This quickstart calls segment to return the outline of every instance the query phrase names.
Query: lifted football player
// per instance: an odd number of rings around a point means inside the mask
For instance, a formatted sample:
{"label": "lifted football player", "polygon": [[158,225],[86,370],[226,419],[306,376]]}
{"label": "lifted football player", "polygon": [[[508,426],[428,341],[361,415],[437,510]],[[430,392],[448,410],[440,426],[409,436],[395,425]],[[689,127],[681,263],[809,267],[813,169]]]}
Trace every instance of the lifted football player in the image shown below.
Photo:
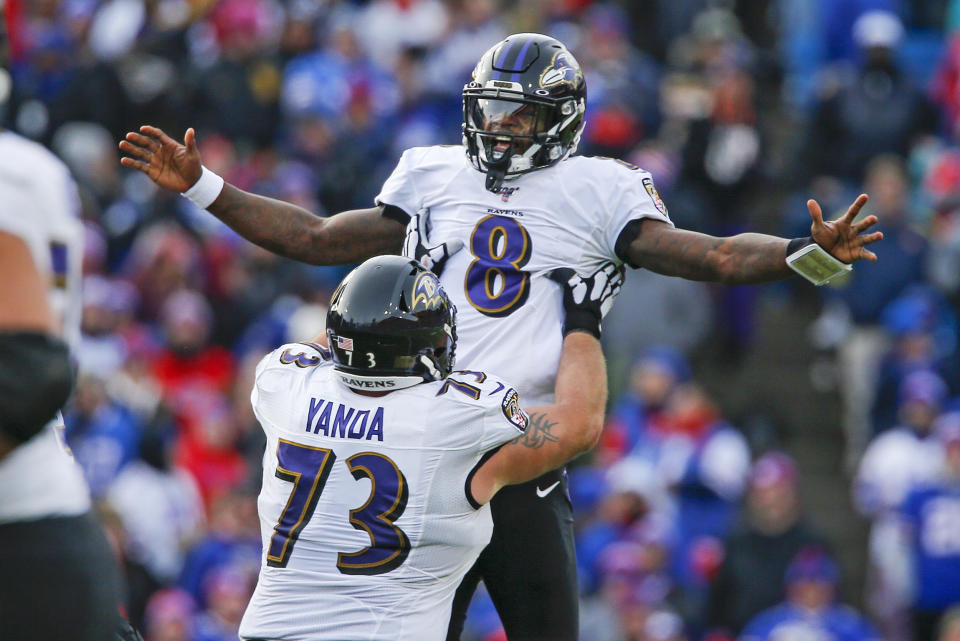
{"label": "lifted football player", "polygon": [[[865,246],[882,238],[879,232],[865,233],[877,220],[872,216],[853,222],[868,198],[861,194],[840,219],[824,222],[818,203],[809,201],[812,237],[792,240],[752,233],[720,238],[675,228],[648,172],[615,159],[573,156],[584,126],[586,85],[579,63],[560,41],[538,34],[516,34],[495,45],[482,56],[463,92],[463,146],[416,147],[405,152],[371,208],[321,218],[293,205],[241,191],[202,167],[193,129],[188,129],[182,145],[151,125],[125,135],[122,164],[140,170],[164,188],[180,192],[252,242],[284,256],[311,264],[350,264],[378,254],[400,252],[434,268],[459,311],[462,360],[474,367],[508,375],[528,403],[550,404],[562,345],[561,325],[564,319],[559,290],[548,281],[545,274],[561,266],[592,274],[605,260],[690,279],[736,284],[784,279],[796,270],[815,282],[824,282],[860,259],[877,260]],[[511,641],[578,638],[577,591],[571,512],[562,468],[526,484],[506,488],[493,499],[494,537],[458,591],[449,638],[459,637],[465,609],[478,580],[483,578]],[[525,433],[531,443],[548,443],[553,435],[535,423]]]}

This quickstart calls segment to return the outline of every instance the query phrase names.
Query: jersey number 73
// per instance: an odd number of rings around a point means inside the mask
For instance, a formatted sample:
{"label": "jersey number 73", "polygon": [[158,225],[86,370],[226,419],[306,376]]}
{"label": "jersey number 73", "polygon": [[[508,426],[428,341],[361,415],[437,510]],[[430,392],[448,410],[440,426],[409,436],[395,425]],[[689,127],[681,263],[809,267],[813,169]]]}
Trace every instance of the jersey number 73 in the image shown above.
{"label": "jersey number 73", "polygon": [[[375,452],[362,452],[349,457],[345,462],[354,479],[368,478],[372,484],[370,496],[363,505],[350,511],[349,520],[354,529],[365,531],[370,537],[371,545],[356,552],[338,553],[337,567],[341,573],[355,575],[383,574],[399,567],[409,555],[410,545],[407,535],[393,524],[406,508],[408,497],[408,485],[404,475],[390,458]],[[294,547],[303,529],[312,517],[336,458],[335,453],[329,449],[312,447],[281,439],[278,444],[276,478],[293,483],[291,493],[272,535],[267,553],[267,565],[273,567],[286,567]]]}

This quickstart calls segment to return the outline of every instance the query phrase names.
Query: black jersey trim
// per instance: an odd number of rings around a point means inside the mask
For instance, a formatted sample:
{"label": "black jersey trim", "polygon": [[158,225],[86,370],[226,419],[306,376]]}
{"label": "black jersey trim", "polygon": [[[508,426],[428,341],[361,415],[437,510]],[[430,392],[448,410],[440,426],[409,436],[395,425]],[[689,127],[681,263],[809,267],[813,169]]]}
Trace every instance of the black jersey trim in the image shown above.
{"label": "black jersey trim", "polygon": [[640,227],[643,219],[635,219],[628,222],[621,231],[615,243],[614,250],[617,257],[632,268],[638,268],[638,265],[631,261],[629,255],[629,248],[640,232]]}
{"label": "black jersey trim", "polygon": [[495,448],[485,453],[470,471],[467,476],[464,487],[465,496],[470,504],[475,510],[481,508],[482,506],[473,496],[471,490],[471,485],[472,479],[481,466],[487,461],[503,447],[503,443]]}
{"label": "black jersey trim", "polygon": [[395,221],[404,225],[408,224],[412,216],[400,207],[384,203],[379,203],[381,212],[381,216]]}

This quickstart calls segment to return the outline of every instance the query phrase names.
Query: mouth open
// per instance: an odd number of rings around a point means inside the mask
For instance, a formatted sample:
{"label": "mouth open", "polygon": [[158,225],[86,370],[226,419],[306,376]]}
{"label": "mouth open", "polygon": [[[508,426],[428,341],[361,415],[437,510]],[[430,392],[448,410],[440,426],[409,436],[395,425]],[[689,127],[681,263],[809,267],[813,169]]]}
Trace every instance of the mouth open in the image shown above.
{"label": "mouth open", "polygon": [[508,150],[511,146],[511,142],[510,138],[502,137],[497,137],[491,150],[496,154],[501,155]]}

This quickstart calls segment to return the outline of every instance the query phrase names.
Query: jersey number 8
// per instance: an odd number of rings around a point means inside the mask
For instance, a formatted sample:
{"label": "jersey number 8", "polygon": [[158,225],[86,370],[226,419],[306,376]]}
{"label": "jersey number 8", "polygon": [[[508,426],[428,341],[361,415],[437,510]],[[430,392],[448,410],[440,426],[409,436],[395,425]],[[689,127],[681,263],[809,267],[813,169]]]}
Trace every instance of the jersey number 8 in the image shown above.
{"label": "jersey number 8", "polygon": [[507,316],[524,304],[529,294],[529,273],[522,270],[531,256],[532,247],[528,231],[514,219],[502,216],[491,215],[484,218],[476,225],[470,240],[470,250],[475,258],[467,269],[464,284],[466,297],[473,307],[485,315],[496,317]]}

